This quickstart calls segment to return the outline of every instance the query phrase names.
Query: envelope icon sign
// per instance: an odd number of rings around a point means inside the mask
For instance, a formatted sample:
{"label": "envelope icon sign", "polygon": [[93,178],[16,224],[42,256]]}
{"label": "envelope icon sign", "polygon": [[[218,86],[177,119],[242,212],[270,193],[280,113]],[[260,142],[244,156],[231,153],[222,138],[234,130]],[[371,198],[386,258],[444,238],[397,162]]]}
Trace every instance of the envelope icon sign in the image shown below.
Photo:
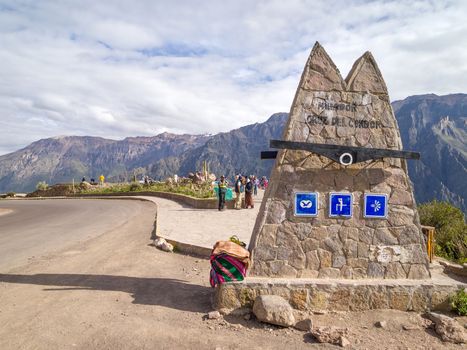
{"label": "envelope icon sign", "polygon": [[312,201],[310,200],[301,200],[299,204],[301,208],[311,208],[312,206]]}

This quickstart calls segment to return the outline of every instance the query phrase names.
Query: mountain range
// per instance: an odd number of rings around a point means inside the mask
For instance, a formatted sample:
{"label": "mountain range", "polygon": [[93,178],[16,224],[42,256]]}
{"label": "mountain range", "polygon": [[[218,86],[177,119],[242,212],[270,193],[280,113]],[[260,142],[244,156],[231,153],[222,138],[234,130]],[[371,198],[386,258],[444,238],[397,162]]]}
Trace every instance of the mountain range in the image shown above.
{"label": "mountain range", "polygon": [[[201,169],[203,161],[207,161],[212,173],[230,175],[237,173],[264,175],[269,176],[274,161],[260,159],[260,151],[268,150],[269,139],[280,139],[288,113],[278,113],[271,116],[266,122],[249,125],[227,132],[214,135],[178,135],[165,133],[150,137],[130,137],[119,141],[87,136],[63,136],[39,140],[20,150],[0,157],[0,192],[13,191],[32,191],[39,180],[49,183],[79,181],[83,176],[96,178],[103,173],[109,181],[129,181],[136,175],[147,174],[156,179],[163,179],[174,174],[184,175]],[[421,161],[409,161],[409,174],[414,185],[417,202],[425,202],[432,199],[447,200],[467,212],[467,169],[467,94],[455,94],[443,96],[429,94],[410,97],[392,104],[400,128],[404,149],[422,152]]]}

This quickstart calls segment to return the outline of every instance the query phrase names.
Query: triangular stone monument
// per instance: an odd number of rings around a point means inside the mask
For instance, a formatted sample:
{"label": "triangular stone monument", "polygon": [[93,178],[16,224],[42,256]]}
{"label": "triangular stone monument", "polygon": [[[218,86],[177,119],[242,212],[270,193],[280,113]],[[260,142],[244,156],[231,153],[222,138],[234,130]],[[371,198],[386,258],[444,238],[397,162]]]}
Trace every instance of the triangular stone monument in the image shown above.
{"label": "triangular stone monument", "polygon": [[[390,279],[421,279],[430,277],[426,251],[405,159],[386,157],[357,162],[348,154],[336,161],[318,153],[297,149],[281,149],[278,153],[268,188],[257,219],[250,245],[252,256],[251,276],[363,279],[367,278]],[[343,80],[336,66],[320,44],[316,43],[305,66],[281,141],[357,147],[388,150],[403,150],[398,126],[391,107],[385,82],[371,53],[367,52],[355,62],[347,78]]]}

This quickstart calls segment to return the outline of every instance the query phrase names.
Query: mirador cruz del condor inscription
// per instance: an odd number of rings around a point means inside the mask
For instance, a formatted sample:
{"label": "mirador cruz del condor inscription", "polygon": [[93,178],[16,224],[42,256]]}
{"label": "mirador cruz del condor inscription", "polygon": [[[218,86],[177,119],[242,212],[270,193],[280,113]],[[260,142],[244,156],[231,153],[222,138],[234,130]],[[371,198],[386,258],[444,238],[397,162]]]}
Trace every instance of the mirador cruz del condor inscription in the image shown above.
{"label": "mirador cruz del condor inscription", "polygon": [[310,114],[306,117],[306,121],[308,125],[323,125],[344,127],[359,128],[365,128],[376,129],[384,127],[381,121],[375,120],[355,119],[343,117],[338,117],[338,116],[330,118],[323,116]]}
{"label": "mirador cruz del condor inscription", "polygon": [[[350,118],[337,116],[330,118],[320,114],[312,114],[314,113],[306,115],[306,122],[310,125],[327,125],[344,127],[365,128],[371,128],[371,129],[384,127],[383,126],[382,122],[378,120],[370,120],[355,118]],[[314,101],[313,106],[321,113],[325,110],[344,111],[357,113],[357,103],[336,103],[332,101]],[[364,107],[363,105],[358,107]]]}

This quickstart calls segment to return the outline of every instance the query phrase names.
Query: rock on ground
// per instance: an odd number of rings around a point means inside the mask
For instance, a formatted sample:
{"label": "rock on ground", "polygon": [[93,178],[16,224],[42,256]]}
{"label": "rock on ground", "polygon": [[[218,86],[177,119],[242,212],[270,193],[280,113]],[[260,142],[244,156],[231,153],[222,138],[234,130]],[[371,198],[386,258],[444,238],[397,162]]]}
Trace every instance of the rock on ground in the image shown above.
{"label": "rock on ground", "polygon": [[375,324],[376,327],[379,328],[386,328],[387,326],[387,322],[385,321],[377,321]]}
{"label": "rock on ground", "polygon": [[283,298],[279,296],[275,295],[264,295],[256,297],[253,307],[253,312],[258,320],[264,322],[281,326],[288,327],[295,325],[295,319],[292,308],[288,302]]}
{"label": "rock on ground", "polygon": [[403,326],[402,324],[402,329],[408,331],[412,330],[416,330],[420,329],[417,325],[405,324]]}
{"label": "rock on ground", "polygon": [[155,246],[160,249],[167,252],[173,252],[174,247],[173,246],[172,244],[168,242],[163,238],[159,237],[154,242]]}
{"label": "rock on ground", "polygon": [[312,330],[312,320],[308,318],[307,318],[296,323],[294,327],[298,330],[309,332]]}
{"label": "rock on ground", "polygon": [[212,311],[208,313],[207,316],[208,319],[217,319],[221,317],[221,315],[219,311]]}
{"label": "rock on ground", "polygon": [[311,333],[320,343],[328,343],[338,345],[344,347],[350,344],[347,338],[348,336],[348,328],[339,328],[332,326],[329,327],[316,327],[312,328]]}
{"label": "rock on ground", "polygon": [[457,323],[454,319],[447,316],[436,313],[429,312],[428,316],[435,324],[435,329],[436,333],[440,336],[442,340],[446,342],[450,342],[458,344],[463,343],[467,343],[467,335],[461,325]]}

